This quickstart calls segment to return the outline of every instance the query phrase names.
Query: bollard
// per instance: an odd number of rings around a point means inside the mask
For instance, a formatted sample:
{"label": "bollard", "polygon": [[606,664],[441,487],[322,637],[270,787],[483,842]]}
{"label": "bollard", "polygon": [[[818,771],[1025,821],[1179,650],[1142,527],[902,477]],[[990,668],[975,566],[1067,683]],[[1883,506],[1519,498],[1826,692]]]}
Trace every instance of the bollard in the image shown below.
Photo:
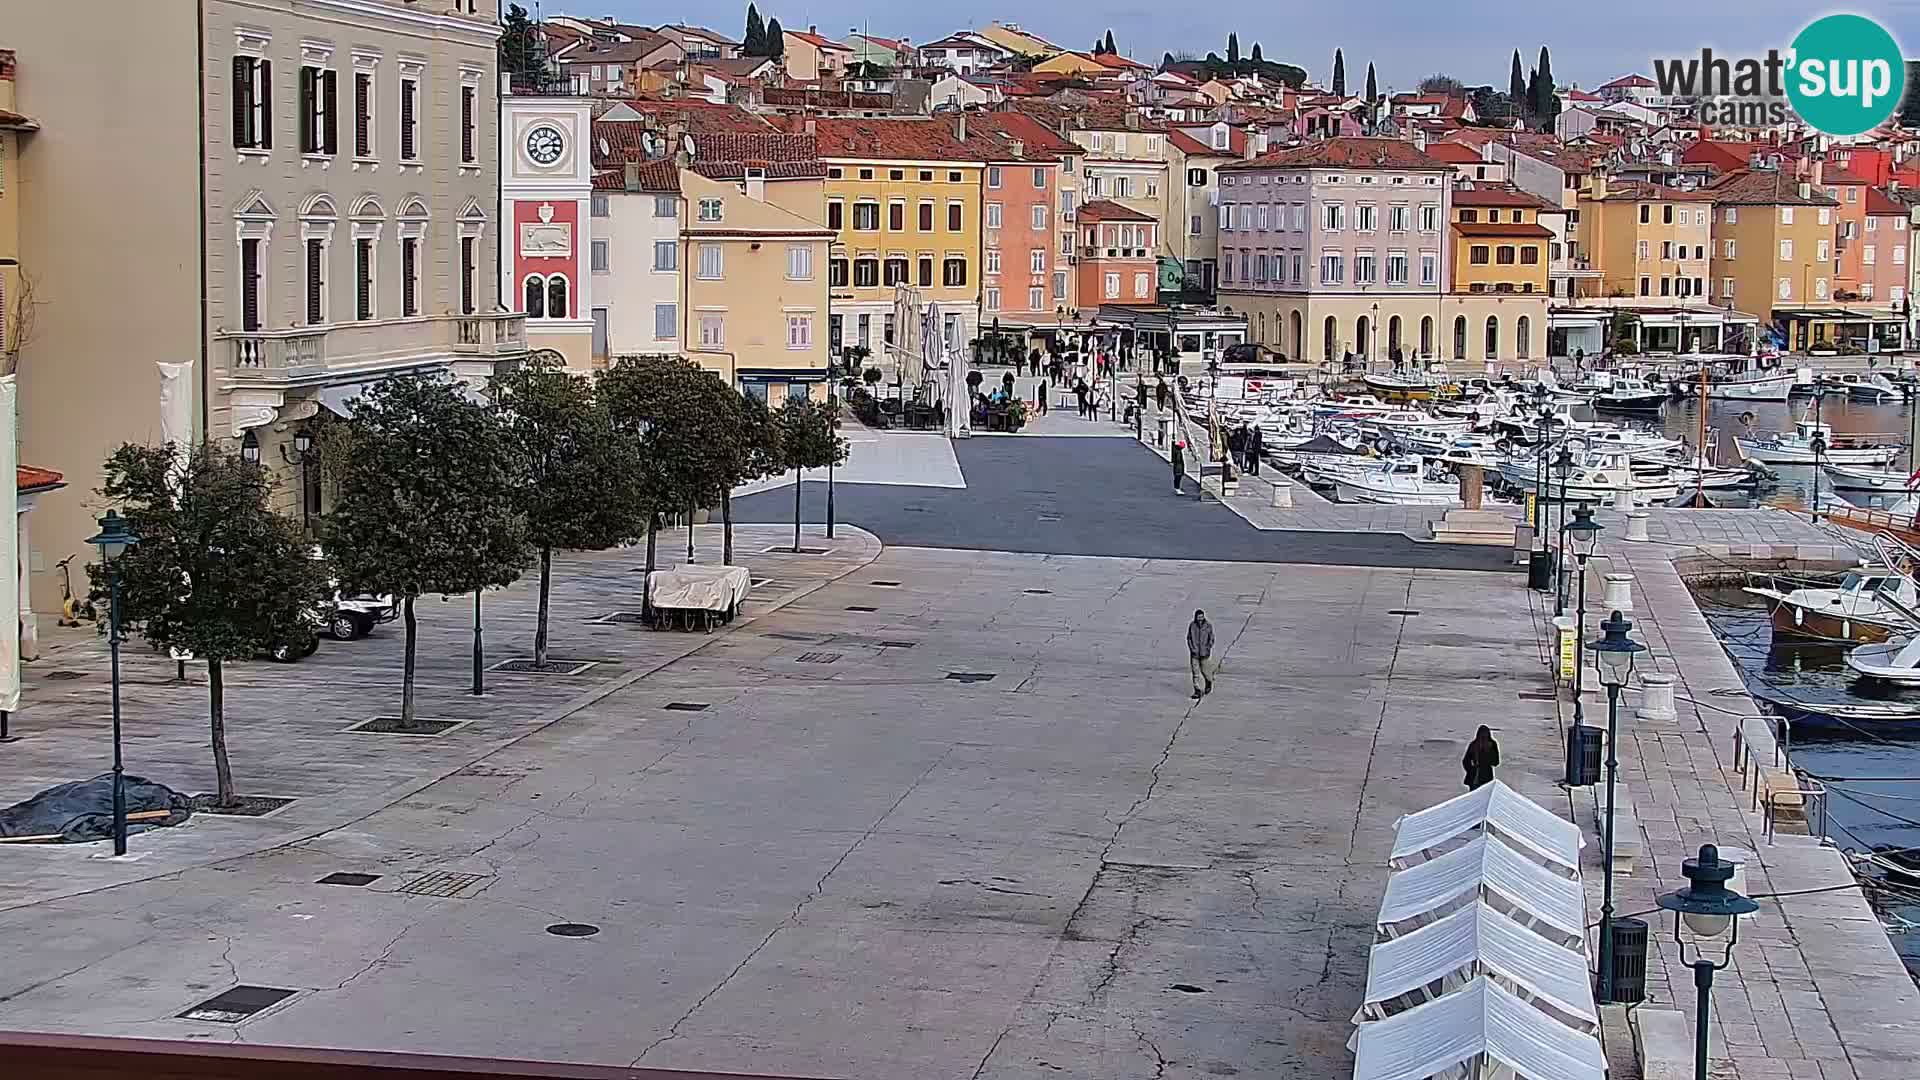
{"label": "bollard", "polygon": [[1642,702],[1636,712],[1639,719],[1653,721],[1675,721],[1677,717],[1673,676],[1661,673],[1651,672],[1640,675]]}
{"label": "bollard", "polygon": [[1291,508],[1293,504],[1291,492],[1291,484],[1283,480],[1276,480],[1272,485],[1271,506],[1277,508]]}
{"label": "bollard", "polygon": [[1631,586],[1633,575],[1625,573],[1608,573],[1603,576],[1604,584],[1604,599],[1600,609],[1604,611],[1617,611],[1629,614],[1633,611]]}
{"label": "bollard", "polygon": [[1630,488],[1623,488],[1614,492],[1613,509],[1620,512],[1629,512],[1635,509],[1634,497]]}
{"label": "bollard", "polygon": [[1635,510],[1627,513],[1627,522],[1625,540],[1632,542],[1649,542],[1648,521],[1650,516],[1647,511]]}
{"label": "bollard", "polygon": [[1164,449],[1168,443],[1168,435],[1171,421],[1169,417],[1162,415],[1157,418],[1156,440],[1154,445]]}

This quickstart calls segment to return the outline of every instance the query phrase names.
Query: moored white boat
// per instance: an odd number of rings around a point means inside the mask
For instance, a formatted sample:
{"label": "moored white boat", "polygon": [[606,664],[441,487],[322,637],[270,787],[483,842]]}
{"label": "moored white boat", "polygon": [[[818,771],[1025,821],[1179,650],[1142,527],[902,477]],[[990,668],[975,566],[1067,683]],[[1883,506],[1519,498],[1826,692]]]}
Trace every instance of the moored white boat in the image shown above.
{"label": "moored white boat", "polygon": [[1902,612],[1920,606],[1920,591],[1907,576],[1892,571],[1863,569],[1849,572],[1834,587],[1793,589],[1788,591],[1749,586],[1742,591],[1769,601],[1774,637],[1821,641],[1849,641],[1859,643],[1883,641],[1911,624]]}
{"label": "moored white boat", "polygon": [[[1679,486],[1664,467],[1647,474],[1637,473],[1635,464],[1625,453],[1615,452],[1591,452],[1578,459],[1565,478],[1550,470],[1542,499],[1597,502],[1609,500],[1622,490],[1631,491],[1636,502],[1647,503],[1671,499],[1678,494]],[[1514,459],[1502,464],[1502,480],[1523,493],[1537,492],[1540,487],[1533,463],[1525,459]],[[1642,463],[1643,468],[1651,468],[1651,463]]]}
{"label": "moored white boat", "polygon": [[1450,475],[1443,479],[1429,471],[1418,459],[1389,459],[1373,469],[1336,477],[1333,486],[1340,501],[1397,505],[1456,505],[1460,499],[1458,478]]}
{"label": "moored white boat", "polygon": [[1749,374],[1708,381],[1707,394],[1710,399],[1744,401],[1788,401],[1798,376],[1793,372],[1777,372]]}
{"label": "moored white boat", "polygon": [[1857,675],[1866,678],[1907,686],[1920,686],[1920,633],[1862,645],[1849,650],[1845,658],[1846,666]]}
{"label": "moored white boat", "polygon": [[1839,465],[1828,463],[1823,470],[1831,484],[1836,488],[1842,490],[1888,492],[1905,492],[1913,486],[1914,474],[1898,469],[1882,469],[1853,465]]}
{"label": "moored white boat", "polygon": [[[1845,465],[1886,465],[1897,458],[1903,447],[1892,443],[1877,443],[1835,437],[1829,425],[1800,421],[1793,432],[1758,438],[1735,438],[1736,449],[1743,459],[1770,464],[1813,464],[1817,462]],[[1813,444],[1816,435],[1823,441],[1825,448],[1817,453]]]}

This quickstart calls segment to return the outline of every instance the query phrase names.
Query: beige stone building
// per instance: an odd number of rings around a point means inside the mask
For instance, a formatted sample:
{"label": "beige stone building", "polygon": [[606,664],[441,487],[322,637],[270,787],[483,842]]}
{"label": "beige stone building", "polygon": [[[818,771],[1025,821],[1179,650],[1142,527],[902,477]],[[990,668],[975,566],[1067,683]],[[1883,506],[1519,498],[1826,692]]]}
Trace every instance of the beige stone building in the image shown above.
{"label": "beige stone building", "polygon": [[28,558],[36,607],[58,601],[53,562],[80,549],[93,528],[100,463],[119,442],[209,439],[239,448],[281,472],[286,509],[307,515],[318,508],[319,484],[294,447],[305,422],[324,409],[345,414],[364,386],[396,372],[441,368],[475,380],[526,352],[524,318],[502,312],[497,290],[497,0],[148,0],[10,4],[0,28],[0,47],[16,51],[20,110],[40,125],[6,164],[31,212],[21,215],[19,274],[33,281],[33,333],[20,350],[21,458],[66,473],[76,495],[44,506]]}

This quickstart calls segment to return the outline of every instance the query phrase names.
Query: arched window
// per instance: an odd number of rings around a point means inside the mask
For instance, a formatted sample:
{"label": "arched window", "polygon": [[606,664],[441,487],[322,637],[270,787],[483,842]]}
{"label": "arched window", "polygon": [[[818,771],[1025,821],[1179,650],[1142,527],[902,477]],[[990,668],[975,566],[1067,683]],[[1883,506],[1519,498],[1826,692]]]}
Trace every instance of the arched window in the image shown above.
{"label": "arched window", "polygon": [[1516,342],[1518,358],[1524,360],[1530,358],[1530,317],[1521,315],[1516,322]]}
{"label": "arched window", "polygon": [[1402,347],[1402,318],[1397,314],[1390,317],[1388,328],[1388,348],[1390,353],[1398,353]]}
{"label": "arched window", "polygon": [[1489,360],[1498,359],[1499,349],[1499,325],[1497,316],[1487,316],[1485,327],[1485,358]]}
{"label": "arched window", "polygon": [[1255,340],[1261,342],[1266,341],[1266,334],[1265,313],[1261,312],[1256,314],[1256,327]]}
{"label": "arched window", "polygon": [[530,275],[525,281],[525,314],[530,318],[544,318],[546,311],[545,299],[546,295],[545,279],[538,275]]}
{"label": "arched window", "polygon": [[1334,316],[1327,316],[1324,323],[1323,348],[1323,361],[1330,364],[1335,358],[1337,335],[1337,324]]}
{"label": "arched window", "polygon": [[1453,337],[1453,359],[1464,360],[1467,346],[1467,320],[1464,314],[1456,317],[1454,324]]}
{"label": "arched window", "polygon": [[1291,332],[1292,345],[1291,356],[1297,360],[1304,358],[1305,354],[1304,343],[1304,321],[1301,312],[1296,309],[1289,313],[1289,321]]}
{"label": "arched window", "polygon": [[568,298],[567,293],[568,283],[564,275],[554,274],[549,277],[547,287],[548,296],[547,305],[548,317],[558,319],[569,318]]}
{"label": "arched window", "polygon": [[1432,316],[1423,316],[1421,321],[1419,350],[1422,358],[1427,358],[1434,355],[1434,344],[1433,339],[1434,321]]}
{"label": "arched window", "polygon": [[1370,354],[1370,321],[1367,316],[1363,315],[1356,318],[1355,326],[1354,349],[1356,353],[1363,361],[1371,359]]}

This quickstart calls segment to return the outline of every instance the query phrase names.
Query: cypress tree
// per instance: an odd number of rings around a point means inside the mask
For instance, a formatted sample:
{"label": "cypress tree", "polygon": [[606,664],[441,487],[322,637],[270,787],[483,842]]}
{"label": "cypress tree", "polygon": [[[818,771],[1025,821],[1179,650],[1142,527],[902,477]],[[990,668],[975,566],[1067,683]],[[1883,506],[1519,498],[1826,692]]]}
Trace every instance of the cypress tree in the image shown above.
{"label": "cypress tree", "polygon": [[1229,63],[1236,64],[1240,61],[1240,55],[1239,44],[1237,40],[1237,34],[1230,32],[1227,44],[1227,59]]}
{"label": "cypress tree", "polygon": [[780,60],[784,59],[784,32],[777,17],[768,20],[766,27],[765,54],[769,59]]}
{"label": "cypress tree", "polygon": [[1332,79],[1332,94],[1345,97],[1345,74],[1343,52],[1337,48],[1334,60]]}
{"label": "cypress tree", "polygon": [[750,3],[747,13],[744,38],[742,50],[745,55],[754,56],[766,55],[767,40],[764,23],[754,4]]}
{"label": "cypress tree", "polygon": [[1104,40],[1104,52],[1108,55],[1117,55],[1117,50],[1113,34],[1110,28],[1106,32]]}
{"label": "cypress tree", "polygon": [[1370,104],[1378,99],[1377,85],[1374,65],[1370,62],[1367,69],[1366,80],[1366,99]]}
{"label": "cypress tree", "polygon": [[1558,111],[1549,53],[1547,47],[1543,45],[1540,50],[1537,69],[1538,83],[1532,95],[1532,111],[1535,116],[1550,123]]}
{"label": "cypress tree", "polygon": [[1260,63],[1263,60],[1261,47],[1259,43],[1255,42],[1252,47],[1251,54],[1251,60],[1256,63]]}
{"label": "cypress tree", "polygon": [[1526,75],[1517,48],[1512,55],[1509,92],[1515,110],[1524,113],[1528,111]]}

